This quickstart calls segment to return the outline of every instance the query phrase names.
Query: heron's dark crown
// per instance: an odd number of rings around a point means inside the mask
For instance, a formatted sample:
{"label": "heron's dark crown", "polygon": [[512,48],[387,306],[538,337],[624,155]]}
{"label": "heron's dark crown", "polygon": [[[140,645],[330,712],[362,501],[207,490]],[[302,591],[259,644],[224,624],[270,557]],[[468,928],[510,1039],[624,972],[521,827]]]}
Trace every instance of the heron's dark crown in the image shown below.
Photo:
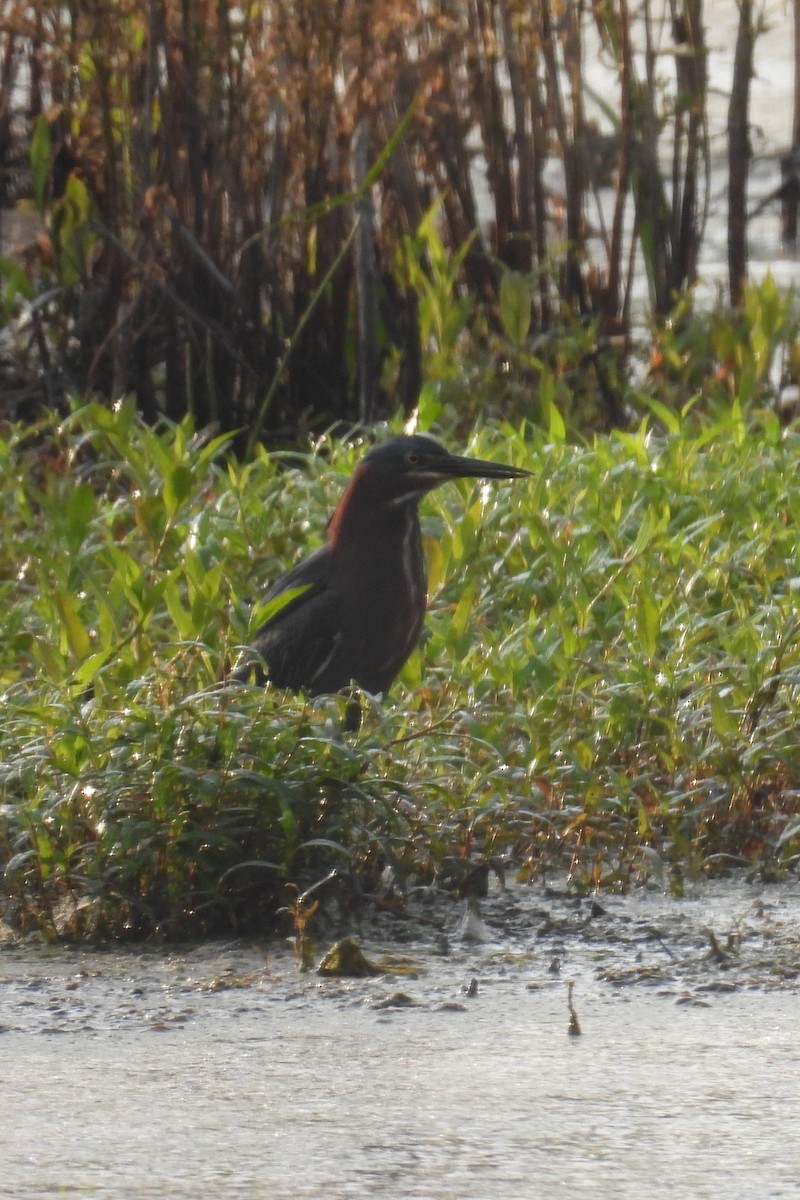
{"label": "heron's dark crown", "polygon": [[405,435],[392,438],[373,447],[361,461],[366,465],[373,465],[386,469],[394,469],[400,471],[412,471],[422,465],[432,465],[451,456],[448,451],[434,439],[425,435]]}

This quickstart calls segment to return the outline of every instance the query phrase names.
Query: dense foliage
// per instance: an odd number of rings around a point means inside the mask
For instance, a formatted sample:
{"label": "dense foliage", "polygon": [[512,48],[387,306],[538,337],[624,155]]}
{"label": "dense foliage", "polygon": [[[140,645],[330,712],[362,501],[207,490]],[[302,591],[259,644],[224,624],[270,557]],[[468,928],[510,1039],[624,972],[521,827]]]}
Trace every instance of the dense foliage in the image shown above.
{"label": "dense foliage", "polygon": [[246,607],[264,582],[323,536],[324,522],[360,449],[322,442],[310,456],[259,456],[243,467],[224,456],[224,444],[195,437],[186,423],[154,431],[124,406],[78,408],[60,427],[6,428],[0,443],[0,505],[4,514],[0,585],[6,617],[0,662],[2,692],[0,843],[7,924],[52,935],[182,935],[274,925],[278,908],[294,905],[296,922],[313,903],[297,894],[325,878],[313,896],[344,905],[416,883],[453,878],[461,861],[492,862],[530,878],[557,874],[587,888],[663,876],[678,889],[682,875],[739,863],[771,874],[794,866],[800,846],[799,680],[797,437],[770,418],[746,432],[741,413],[660,434],[647,426],[581,447],[506,425],[475,436],[471,451],[508,459],[535,472],[529,485],[451,485],[424,504],[433,599],[425,640],[386,700],[369,704],[359,734],[344,734],[340,699],[317,701],[216,683],[221,668],[259,616]]}
{"label": "dense foliage", "polygon": [[[84,0],[78,4],[0,0],[0,206],[19,200],[35,218],[24,252],[0,261],[0,400],[17,416],[63,405],[68,395],[133,396],[145,419],[193,417],[198,428],[214,422],[246,439],[264,431],[272,444],[301,443],[307,433],[412,411],[426,375],[422,357],[472,343],[489,359],[521,350],[537,359],[535,374],[567,370],[579,388],[573,411],[582,428],[619,428],[628,422],[627,383],[650,348],[646,322],[661,330],[696,282],[702,237],[709,215],[728,231],[730,298],[739,309],[747,276],[747,175],[752,153],[748,91],[762,25],[749,3],[708,15],[702,0],[634,7],[620,0],[588,5],[528,0],[432,5],[410,0],[274,0],[244,5],[226,0]],[[709,100],[709,64],[732,51],[714,25],[736,17],[736,76],[726,119]],[[725,193],[728,209],[709,207]],[[484,415],[474,392],[472,417]]]}
{"label": "dense foliage", "polygon": [[[692,290],[710,193],[709,56],[702,0],[672,4],[667,22],[650,6],[473,3],[434,10],[416,3],[298,0],[243,6],[208,0],[95,0],[77,5],[0,0],[7,51],[0,62],[0,204],[21,197],[34,231],[25,249],[0,262],[0,512],[0,590],[7,614],[0,656],[0,854],[7,925],[52,936],[176,936],[273,925],[285,906],[299,934],[319,901],[346,908],[372,896],[394,903],[414,883],[460,886],[472,868],[566,877],[577,887],[616,887],[662,875],[678,891],[684,874],[742,864],[769,875],[794,868],[800,846],[795,458],[799,323],[795,301],[767,277],[746,286],[748,87],[759,30],[749,5],[738,5],[737,70],[726,127],[730,309],[698,310]],[[370,423],[408,419],[484,456],[504,456],[534,472],[529,485],[451,485],[425,503],[432,609],[424,639],[388,698],[368,702],[359,734],[344,733],[340,698],[317,701],[220,683],[227,664],[258,623],[260,587],[317,542]],[[608,97],[587,84],[586,61],[607,71]]]}

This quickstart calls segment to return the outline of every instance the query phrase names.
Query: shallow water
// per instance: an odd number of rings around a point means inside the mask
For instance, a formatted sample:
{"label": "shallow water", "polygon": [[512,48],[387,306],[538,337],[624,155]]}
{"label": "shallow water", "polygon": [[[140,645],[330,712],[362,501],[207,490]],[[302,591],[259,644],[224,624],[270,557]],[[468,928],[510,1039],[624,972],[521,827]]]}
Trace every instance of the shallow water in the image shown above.
{"label": "shallow water", "polygon": [[[303,1197],[467,1198],[594,1195],[621,1197],[800,1197],[800,1090],[797,1085],[800,900],[796,885],[764,890],[723,884],[682,902],[651,894],[602,901],[602,908],[541,892],[494,893],[482,904],[487,941],[458,941],[458,905],[438,909],[450,929],[450,944],[415,923],[364,931],[364,948],[373,959],[402,947],[419,974],[343,981],[300,975],[287,950],[232,943],[167,951],[6,950],[0,957],[0,1073],[4,1112],[0,1162],[2,1197],[94,1196],[151,1200],[223,1196],[299,1200]],[[566,978],[574,979],[581,1037],[567,1035]]]}

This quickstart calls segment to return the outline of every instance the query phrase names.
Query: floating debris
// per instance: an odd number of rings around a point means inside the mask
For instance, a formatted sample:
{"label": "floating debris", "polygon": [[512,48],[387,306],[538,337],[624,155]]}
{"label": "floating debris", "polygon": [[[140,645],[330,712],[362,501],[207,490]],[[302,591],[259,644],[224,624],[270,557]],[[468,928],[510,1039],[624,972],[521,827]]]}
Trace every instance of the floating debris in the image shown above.
{"label": "floating debris", "polygon": [[419,1002],[417,1001],[407,993],[398,991],[391,993],[376,1000],[372,1007],[376,1009],[393,1009],[415,1007],[419,1007]]}
{"label": "floating debris", "polygon": [[335,943],[323,957],[317,968],[317,975],[362,978],[377,976],[383,974],[382,970],[368,959],[364,954],[357,939],[353,937],[347,937]]}

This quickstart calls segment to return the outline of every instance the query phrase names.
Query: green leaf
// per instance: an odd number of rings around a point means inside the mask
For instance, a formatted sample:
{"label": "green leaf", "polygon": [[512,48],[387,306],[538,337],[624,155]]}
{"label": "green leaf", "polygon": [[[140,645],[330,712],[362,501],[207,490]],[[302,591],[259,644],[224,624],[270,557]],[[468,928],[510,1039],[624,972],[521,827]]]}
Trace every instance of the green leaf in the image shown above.
{"label": "green leaf", "polygon": [[429,598],[437,595],[445,583],[448,560],[444,552],[441,540],[423,535],[423,542],[428,582],[428,594]]}
{"label": "green leaf", "polygon": [[419,430],[425,430],[430,429],[440,417],[444,409],[441,380],[427,380],[421,389],[417,401],[417,411]]}
{"label": "green leaf", "polygon": [[669,433],[676,434],[680,433],[680,417],[671,409],[660,401],[651,396],[644,394],[640,394],[639,399],[662,423]]}
{"label": "green leaf", "polygon": [[265,623],[287,606],[295,599],[309,590],[313,586],[309,584],[304,584],[285,590],[265,603],[259,603],[253,606],[250,616],[250,629],[255,633]]}
{"label": "green leaf", "polygon": [[71,596],[62,592],[57,592],[53,598],[62,621],[68,645],[75,657],[83,661],[91,652],[91,643],[86,629],[79,615]]}
{"label": "green leaf", "polygon": [[187,641],[194,636],[195,632],[191,614],[185,605],[183,596],[176,577],[171,576],[164,591],[164,598],[168,613],[176,629],[180,639]]}
{"label": "green leaf", "polygon": [[474,605],[474,601],[476,590],[476,582],[472,579],[464,588],[451,620],[450,627],[456,636],[461,636],[467,628]]}
{"label": "green leaf", "polygon": [[33,283],[20,264],[9,258],[0,256],[0,279],[4,283],[2,299],[6,319],[10,317],[19,298],[31,301],[35,293]]}
{"label": "green leaf", "polygon": [[554,401],[549,400],[546,408],[548,423],[548,430],[549,440],[554,443],[563,443],[566,439],[566,426],[563,418],[557,406]]}
{"label": "green leaf", "polygon": [[65,514],[65,529],[68,545],[73,552],[78,549],[85,536],[94,513],[95,503],[95,495],[91,486],[85,483],[79,483],[72,489]]}
{"label": "green leaf", "polygon": [[88,221],[91,210],[91,197],[85,182],[72,174],[68,179],[63,196],[53,204],[52,221],[54,243],[59,250],[59,269],[61,282],[67,286],[74,284],[82,275],[94,237]]}
{"label": "green leaf", "polygon": [[69,209],[73,228],[77,229],[86,224],[90,215],[92,204],[91,195],[84,181],[76,175],[70,174],[67,180],[65,188],[64,197]]}
{"label": "green leaf", "polygon": [[34,196],[38,212],[44,212],[47,195],[47,187],[51,172],[53,160],[52,143],[49,122],[43,114],[37,120],[31,140],[30,153]]}
{"label": "green leaf", "polygon": [[649,589],[640,586],[637,594],[636,611],[636,626],[639,642],[646,657],[651,662],[656,658],[661,624],[659,608]]}
{"label": "green leaf", "polygon": [[730,707],[718,692],[713,692],[710,701],[712,725],[715,731],[722,741],[727,741],[739,733],[739,722],[736,716],[730,711]]}
{"label": "green leaf", "polygon": [[184,464],[177,464],[169,473],[164,481],[162,493],[168,518],[172,518],[180,507],[191,494],[193,485],[193,474],[191,468]]}
{"label": "green leaf", "polygon": [[500,316],[506,336],[517,348],[523,343],[529,331],[531,323],[531,291],[529,278],[514,270],[506,270],[501,277],[499,295]]}
{"label": "green leaf", "polygon": [[90,655],[82,661],[74,674],[74,682],[81,687],[84,687],[94,680],[98,673],[109,661],[114,651],[107,648]]}
{"label": "green leaf", "polygon": [[540,410],[540,418],[542,425],[548,429],[549,440],[554,443],[563,443],[566,439],[566,427],[562,416],[555,402],[556,390],[556,381],[553,371],[543,364],[540,364],[537,396]]}

